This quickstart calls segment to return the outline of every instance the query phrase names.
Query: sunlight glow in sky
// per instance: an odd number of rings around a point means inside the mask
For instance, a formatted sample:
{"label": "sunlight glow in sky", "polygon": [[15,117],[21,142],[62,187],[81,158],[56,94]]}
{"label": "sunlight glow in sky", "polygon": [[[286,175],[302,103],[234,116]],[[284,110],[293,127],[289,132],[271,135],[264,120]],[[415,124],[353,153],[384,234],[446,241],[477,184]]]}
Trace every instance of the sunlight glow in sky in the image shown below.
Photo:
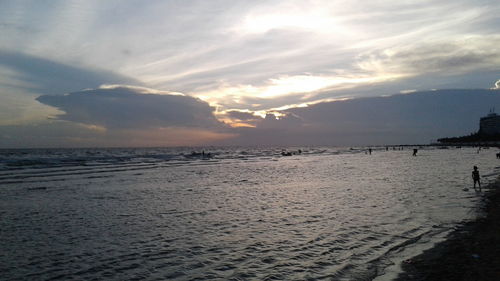
{"label": "sunlight glow in sky", "polygon": [[300,10],[295,9],[286,13],[281,12],[290,8],[291,7],[283,7],[282,9],[274,13],[264,14],[248,15],[241,26],[239,26],[234,30],[237,32],[262,34],[273,30],[286,29],[295,29],[302,30],[306,32],[323,33],[325,34],[340,33],[346,34],[350,32],[346,27],[339,25],[334,17],[325,14],[323,9],[318,9],[314,11]]}
{"label": "sunlight glow in sky", "polygon": [[[256,127],[252,116],[263,118],[269,113],[279,118],[289,109],[349,98],[390,95],[407,91],[450,88],[494,88],[500,72],[500,5],[494,0],[386,1],[269,0],[257,1],[232,0],[140,1],[56,0],[52,1],[8,0],[0,3],[0,126],[10,126],[53,123],[62,113],[62,108],[37,101],[37,97],[45,95],[63,95],[89,89],[111,90],[121,87],[146,95],[181,96],[208,103],[217,119],[235,127]],[[98,128],[100,132],[110,132],[103,124],[85,124],[86,128]],[[230,111],[246,113],[250,121],[233,117]],[[219,137],[205,133],[189,133],[183,128],[186,135]],[[66,110],[79,110],[77,105],[64,104]],[[70,127],[75,121],[65,120],[64,126]],[[143,136],[156,134],[140,132]]]}
{"label": "sunlight glow in sky", "polygon": [[[213,104],[218,105],[220,101],[228,97],[234,97],[235,103],[244,103],[241,98],[249,97],[253,97],[261,99],[272,99],[278,97],[283,97],[292,94],[301,94],[303,99],[309,99],[314,96],[317,91],[324,90],[345,89],[355,87],[360,84],[377,83],[399,78],[399,75],[388,75],[376,77],[346,77],[334,76],[330,77],[324,76],[298,75],[296,76],[285,76],[274,79],[269,79],[268,84],[258,87],[251,85],[244,85],[232,86],[223,84],[220,88],[207,92],[203,92],[196,96]],[[254,105],[244,105],[251,108],[260,106],[260,104]],[[286,105],[279,108],[281,109],[293,107],[290,105]],[[275,108],[270,108],[270,110],[275,110]]]}

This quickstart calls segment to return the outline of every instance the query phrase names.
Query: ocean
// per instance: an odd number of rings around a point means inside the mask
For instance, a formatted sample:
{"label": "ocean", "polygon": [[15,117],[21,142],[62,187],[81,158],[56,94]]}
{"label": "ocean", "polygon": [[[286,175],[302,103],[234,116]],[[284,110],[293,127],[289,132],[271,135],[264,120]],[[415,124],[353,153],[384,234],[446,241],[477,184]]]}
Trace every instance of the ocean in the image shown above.
{"label": "ocean", "polygon": [[411,149],[395,150],[375,146],[371,155],[363,148],[315,147],[285,147],[293,155],[283,156],[281,147],[244,147],[228,148],[207,147],[199,148],[34,149],[0,150],[0,279],[5,280],[372,280],[390,280],[398,274],[398,264],[440,241],[461,223],[477,218],[481,199],[487,191],[477,192],[472,189],[471,168],[477,165],[482,176],[483,186],[496,179],[500,170],[495,149],[422,147],[415,158]]}

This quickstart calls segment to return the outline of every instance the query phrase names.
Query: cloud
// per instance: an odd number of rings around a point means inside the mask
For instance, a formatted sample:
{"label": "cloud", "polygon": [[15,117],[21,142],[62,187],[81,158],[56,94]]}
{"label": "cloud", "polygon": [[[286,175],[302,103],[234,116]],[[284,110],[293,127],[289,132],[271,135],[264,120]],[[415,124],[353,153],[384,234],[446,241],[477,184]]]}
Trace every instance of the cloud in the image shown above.
{"label": "cloud", "polygon": [[[103,84],[131,84],[140,85],[141,83],[134,79],[105,70],[91,69],[74,66],[22,53],[2,50],[0,50],[0,65],[12,71],[11,76],[19,81],[19,86],[31,92],[46,94],[63,94],[68,92],[90,88],[96,88]],[[4,85],[0,84],[0,87]]]}
{"label": "cloud", "polygon": [[36,99],[45,106],[53,109],[53,118],[41,121],[14,125],[0,124],[0,147],[76,147],[157,146],[197,146],[234,137],[235,133],[230,131],[229,127],[215,118],[214,113],[215,109],[202,100],[174,92],[162,91],[143,87],[120,85],[105,85],[100,88],[87,90],[61,95],[41,95]]}
{"label": "cloud", "polygon": [[189,96],[147,93],[156,90],[115,86],[111,88],[88,90],[61,96],[41,96],[39,100],[63,110],[64,114],[42,123],[19,126],[0,126],[0,147],[79,146],[144,146],[215,145],[334,145],[415,144],[428,143],[437,138],[464,135],[477,131],[479,118],[485,115],[492,106],[500,107],[500,94],[495,90],[441,90],[400,94],[384,97],[370,97],[331,102],[324,102],[301,108],[293,108],[268,114],[262,118],[249,111],[225,111],[226,117],[245,123],[231,128],[215,120],[213,108],[204,102]]}
{"label": "cloud", "polygon": [[420,144],[425,144],[442,137],[466,135],[478,130],[479,118],[485,115],[491,106],[500,104],[500,94],[491,90],[435,90],[437,91],[418,92],[382,97],[359,98],[350,100],[319,103],[308,107],[291,109],[281,112],[282,116],[278,119],[268,114],[263,121],[256,123],[256,128],[240,128],[234,129],[241,135],[231,140],[233,143],[246,144],[291,145],[349,145]]}
{"label": "cloud", "polygon": [[255,120],[257,116],[256,116],[252,113],[248,112],[233,110],[229,110],[231,111],[227,111],[226,114],[228,117],[242,121]]}
{"label": "cloud", "polygon": [[219,129],[224,126],[214,116],[214,108],[199,99],[178,94],[174,95],[147,89],[134,87],[107,87],[70,93],[65,95],[43,95],[37,98],[38,102],[55,107],[65,113],[56,116],[57,119],[86,124],[100,126],[111,129],[140,129],[174,127],[187,127],[196,128]]}
{"label": "cloud", "polygon": [[[52,75],[50,69],[35,67],[29,75],[43,94],[59,94],[97,87],[103,83],[136,84],[125,77],[133,77],[149,87],[179,91],[229,109],[251,109],[253,104],[245,104],[245,99],[264,95],[259,109],[277,108],[309,98],[317,91],[323,91],[323,98],[334,98],[347,86],[358,88],[370,84],[374,79],[384,84],[411,75],[424,75],[427,70],[450,75],[452,70],[462,73],[495,65],[494,59],[497,42],[483,43],[498,30],[498,6],[492,1],[407,1],[395,3],[384,1],[299,1],[267,0],[263,1],[217,0],[216,4],[190,0],[180,2],[151,1],[139,6],[129,3],[106,3],[91,0],[77,3],[60,1],[53,5],[45,5],[32,0],[19,5],[6,4],[1,11],[0,31],[7,35],[0,38],[0,45],[14,53],[21,49],[31,57],[60,62],[66,65],[113,70],[115,77],[109,77],[110,73],[98,73],[94,76],[80,75],[81,80],[66,76],[71,71],[58,71]],[[441,47],[448,43],[457,46],[466,45],[468,49],[442,59],[437,56]],[[392,92],[419,87],[413,85],[406,85]],[[26,64],[19,72],[26,74],[31,68]],[[367,78],[366,83],[357,83],[359,78]],[[393,79],[377,80],[390,74]],[[419,49],[425,50],[424,54],[418,54]]]}
{"label": "cloud", "polygon": [[495,82],[495,84],[494,88],[491,88],[495,90],[500,90],[500,80],[499,80]]}
{"label": "cloud", "polygon": [[1,119],[0,124],[23,124],[27,122],[38,122],[55,113],[53,108],[41,104],[34,99],[41,94],[54,94],[61,95],[70,92],[78,91],[87,88],[96,88],[103,84],[124,83],[128,83],[136,85],[143,85],[134,79],[108,71],[69,65],[55,61],[13,51],[0,50],[0,115]]}
{"label": "cloud", "polygon": [[398,73],[408,76],[420,75],[430,73],[438,73],[438,75],[454,75],[466,73],[471,71],[490,70],[497,70],[500,63],[500,51],[497,47],[500,43],[500,36],[474,36],[464,39],[442,42],[444,41],[433,41],[422,43],[415,43],[405,46],[398,46],[377,51],[365,53],[359,56],[359,61],[358,66],[363,70],[375,73]]}

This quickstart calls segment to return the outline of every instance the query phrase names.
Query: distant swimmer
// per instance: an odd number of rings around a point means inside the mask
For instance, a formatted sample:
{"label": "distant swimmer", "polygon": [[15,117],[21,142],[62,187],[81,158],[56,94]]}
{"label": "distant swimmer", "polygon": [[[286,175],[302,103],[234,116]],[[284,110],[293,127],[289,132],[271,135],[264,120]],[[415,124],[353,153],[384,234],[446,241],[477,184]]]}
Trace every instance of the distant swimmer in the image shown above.
{"label": "distant swimmer", "polygon": [[473,168],[472,174],[472,178],[474,183],[474,189],[476,189],[476,183],[478,183],[479,187],[480,192],[481,191],[481,187],[480,176],[477,165],[476,167],[475,165]]}
{"label": "distant swimmer", "polygon": [[413,156],[416,156],[418,151],[418,149],[413,149]]}

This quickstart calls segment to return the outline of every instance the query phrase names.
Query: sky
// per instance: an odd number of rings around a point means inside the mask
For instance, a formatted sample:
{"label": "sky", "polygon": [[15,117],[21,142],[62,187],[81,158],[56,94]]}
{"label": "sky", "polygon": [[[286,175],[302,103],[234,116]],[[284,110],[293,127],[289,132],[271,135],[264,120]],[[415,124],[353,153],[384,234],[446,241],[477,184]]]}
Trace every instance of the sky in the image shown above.
{"label": "sky", "polygon": [[[301,1],[257,0],[252,1],[232,0],[196,1],[192,0],[106,1],[49,1],[1,0],[0,6],[0,148],[24,147],[166,146],[241,145],[289,144],[298,145],[360,145],[427,142],[447,134],[467,134],[477,129],[478,118],[496,105],[500,87],[500,5],[497,0],[412,1],[305,0]],[[409,116],[396,109],[415,99],[415,112],[423,113]],[[452,116],[467,107],[471,100],[479,103],[468,116]],[[432,100],[449,99],[440,110],[431,110]],[[429,126],[426,115],[452,122]],[[451,94],[443,89],[460,90]]]}

